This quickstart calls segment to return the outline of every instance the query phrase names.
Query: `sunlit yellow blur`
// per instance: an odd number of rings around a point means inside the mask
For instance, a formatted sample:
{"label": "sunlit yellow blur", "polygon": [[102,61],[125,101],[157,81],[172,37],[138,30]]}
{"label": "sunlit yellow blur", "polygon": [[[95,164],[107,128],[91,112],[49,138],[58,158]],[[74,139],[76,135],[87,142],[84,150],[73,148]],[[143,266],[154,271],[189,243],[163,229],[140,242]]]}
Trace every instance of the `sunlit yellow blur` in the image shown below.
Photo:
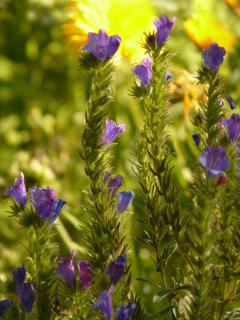
{"label": "sunlit yellow blur", "polygon": [[240,15],[240,0],[225,0],[225,2],[239,17]]}
{"label": "sunlit yellow blur", "polygon": [[235,43],[236,39],[234,35],[228,30],[220,20],[204,11],[200,11],[199,13],[186,20],[184,23],[184,27],[186,32],[189,37],[198,47],[202,49],[208,47],[211,42],[215,42],[219,45],[224,47],[228,51],[232,48]]}
{"label": "sunlit yellow blur", "polygon": [[172,103],[180,102],[180,100],[183,104],[183,116],[186,120],[189,116],[190,110],[197,110],[200,104],[206,101],[206,96],[204,90],[201,86],[197,86],[197,79],[192,75],[186,71],[180,70],[175,70],[175,79],[169,83],[169,92],[171,99]]}
{"label": "sunlit yellow blur", "polygon": [[116,33],[120,35],[122,39],[120,50],[121,54],[127,57],[131,61],[143,54],[143,50],[140,44],[143,33],[153,30],[154,11],[150,0],[97,0],[73,0],[70,6],[66,8],[69,17],[68,21],[64,26],[64,33],[67,40],[77,51],[86,43],[88,32],[97,32],[101,28],[111,35]]}
{"label": "sunlit yellow blur", "polygon": [[225,1],[230,7],[235,8],[240,8],[240,1],[238,0],[225,0]]}

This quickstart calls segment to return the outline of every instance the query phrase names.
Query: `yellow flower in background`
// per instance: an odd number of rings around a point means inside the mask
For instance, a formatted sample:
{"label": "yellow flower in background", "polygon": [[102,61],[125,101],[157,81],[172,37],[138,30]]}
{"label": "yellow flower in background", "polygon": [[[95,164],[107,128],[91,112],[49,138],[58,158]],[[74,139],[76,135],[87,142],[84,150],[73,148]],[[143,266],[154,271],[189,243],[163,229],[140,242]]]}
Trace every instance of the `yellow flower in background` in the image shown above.
{"label": "yellow flower in background", "polygon": [[130,60],[133,60],[137,57],[141,56],[144,52],[140,45],[143,33],[153,30],[154,11],[150,0],[73,0],[70,6],[66,8],[69,18],[63,28],[67,41],[78,51],[87,41],[87,36],[88,32],[98,32],[99,29],[102,29],[111,35],[118,34],[121,36],[122,40],[120,48],[120,52]]}
{"label": "yellow flower in background", "polygon": [[227,5],[239,16],[240,16],[240,0],[224,0]]}
{"label": "yellow flower in background", "polygon": [[211,42],[215,42],[219,45],[224,47],[228,51],[232,48],[236,41],[235,35],[226,29],[222,22],[215,17],[211,15],[206,11],[202,10],[195,15],[188,19],[184,23],[184,28],[186,32],[189,37],[198,47],[202,49],[208,47]]}
{"label": "yellow flower in background", "polygon": [[231,8],[240,8],[240,0],[224,0],[226,4],[227,3]]}
{"label": "yellow flower in background", "polygon": [[170,97],[172,103],[183,102],[183,115],[184,119],[188,119],[191,108],[196,111],[202,103],[206,101],[206,97],[205,92],[203,88],[197,85],[197,79],[191,74],[184,70],[175,70],[175,76],[173,80],[169,84],[169,89],[168,87]]}

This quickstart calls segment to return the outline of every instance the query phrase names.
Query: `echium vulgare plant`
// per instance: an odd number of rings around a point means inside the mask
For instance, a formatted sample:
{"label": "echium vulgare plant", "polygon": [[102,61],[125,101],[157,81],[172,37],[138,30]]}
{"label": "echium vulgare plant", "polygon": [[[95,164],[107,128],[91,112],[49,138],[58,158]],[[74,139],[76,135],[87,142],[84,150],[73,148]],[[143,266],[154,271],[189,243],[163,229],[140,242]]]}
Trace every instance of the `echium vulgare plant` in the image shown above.
{"label": "echium vulgare plant", "polygon": [[[190,319],[223,319],[226,311],[230,309],[239,296],[239,242],[240,238],[239,229],[239,145],[239,115],[235,113],[230,116],[228,110],[224,108],[224,94],[222,77],[219,72],[219,68],[223,61],[225,54],[225,48],[219,47],[215,42],[202,52],[203,62],[200,67],[198,73],[199,84],[204,86],[206,91],[206,98],[194,120],[196,126],[193,138],[199,153],[199,162],[201,166],[197,165],[193,169],[194,174],[191,189],[192,205],[185,232],[186,245],[188,249],[188,256],[191,262],[188,271],[191,295],[185,302],[188,306]],[[232,110],[235,108],[235,103],[230,97],[225,96]]]}
{"label": "echium vulgare plant", "polygon": [[[89,98],[86,110],[80,154],[89,183],[84,203],[81,207],[86,227],[83,232],[87,249],[84,258],[73,251],[66,257],[62,257],[55,236],[54,225],[66,200],[56,198],[56,193],[51,187],[26,189],[24,174],[20,173],[11,186],[3,194],[12,198],[9,212],[24,231],[26,254],[19,265],[14,268],[11,274],[1,277],[0,288],[0,318],[8,320],[54,320],[58,319],[85,320],[148,320],[155,319],[178,320],[216,320],[239,319],[240,269],[240,200],[240,114],[230,111],[236,108],[235,101],[224,92],[224,83],[219,70],[225,55],[225,49],[213,43],[202,52],[203,61],[198,71],[198,85],[204,86],[205,96],[194,118],[193,140],[197,157],[192,166],[192,178],[185,190],[175,184],[173,162],[174,152],[168,138],[171,119],[168,86],[171,76],[168,70],[169,55],[166,43],[176,19],[163,16],[155,21],[156,32],[145,35],[143,46],[146,50],[146,56],[141,63],[132,67],[135,79],[131,94],[143,104],[143,124],[138,135],[136,147],[136,174],[140,189],[138,198],[142,205],[143,216],[140,220],[144,234],[137,238],[149,249],[154,259],[154,280],[138,278],[157,288],[155,303],[159,303],[159,311],[151,314],[144,310],[149,306],[142,305],[141,298],[134,293],[130,273],[131,266],[128,262],[129,250],[122,225],[122,215],[133,199],[134,191],[119,191],[123,183],[123,177],[119,175],[114,176],[111,171],[111,144],[126,127],[110,119],[109,103],[112,99],[112,76],[115,68],[114,57],[122,41],[118,35],[109,36],[102,29],[97,33],[89,33],[87,45],[81,49],[79,61],[80,69],[89,76]],[[189,202],[187,209],[182,200]],[[226,107],[225,100],[231,108]]]}
{"label": "echium vulgare plant", "polygon": [[15,180],[10,188],[6,189],[4,194],[11,197],[13,201],[11,205],[10,213],[24,230],[26,238],[25,244],[27,252],[26,258],[22,260],[22,265],[17,267],[12,271],[12,275],[5,278],[0,285],[0,292],[5,295],[7,299],[0,302],[0,316],[4,315],[4,319],[54,319],[55,315],[52,309],[55,302],[58,279],[55,271],[58,254],[58,246],[55,240],[54,222],[57,218],[65,202],[61,199],[57,200],[55,191],[51,187],[43,188],[32,187],[27,193],[25,183],[24,174],[22,173]]}
{"label": "echium vulgare plant", "polygon": [[168,264],[172,254],[181,246],[179,235],[181,228],[179,206],[179,193],[172,180],[172,172],[173,168],[171,161],[173,158],[173,152],[168,143],[168,127],[170,120],[169,103],[167,91],[168,83],[172,76],[167,69],[169,54],[165,45],[176,19],[170,20],[167,16],[163,16],[154,22],[156,29],[154,33],[145,35],[143,46],[145,47],[147,55],[140,64],[134,67],[133,72],[137,78],[131,93],[142,102],[143,108],[143,126],[139,134],[138,143],[136,151],[137,161],[136,166],[138,178],[141,190],[141,197],[144,204],[144,218],[141,222],[145,232],[145,236],[141,239],[146,246],[150,249],[154,257],[155,264],[155,268],[159,275],[158,287],[166,290],[164,296],[168,297],[166,311],[171,313],[172,305],[173,291],[180,291],[186,288],[172,281],[174,274],[168,271]]}

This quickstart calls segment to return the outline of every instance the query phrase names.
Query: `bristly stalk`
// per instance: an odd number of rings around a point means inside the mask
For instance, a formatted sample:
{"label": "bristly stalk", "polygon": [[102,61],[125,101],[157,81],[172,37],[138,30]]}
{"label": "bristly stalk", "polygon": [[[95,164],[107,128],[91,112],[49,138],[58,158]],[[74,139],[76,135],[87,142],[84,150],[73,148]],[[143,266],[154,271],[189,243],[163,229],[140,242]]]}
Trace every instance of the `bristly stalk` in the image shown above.
{"label": "bristly stalk", "polygon": [[219,145],[219,125],[223,116],[223,108],[220,102],[223,97],[223,79],[221,75],[218,70],[212,70],[206,67],[202,64],[199,69],[197,78],[200,84],[205,86],[205,90],[206,100],[202,102],[201,110],[197,114],[195,120],[196,125],[197,125],[196,129],[200,134],[202,143],[201,147]]}
{"label": "bristly stalk", "polygon": [[[34,285],[35,289],[35,300],[31,314],[27,319],[33,317],[38,320],[43,319],[54,319],[55,316],[52,309],[54,303],[57,281],[55,274],[56,263],[58,255],[58,246],[55,241],[55,232],[53,228],[53,225],[48,222],[41,219],[39,215],[31,206],[27,206],[24,208],[15,202],[13,202],[10,213],[18,220],[20,225],[25,231],[27,256],[23,260],[30,278]],[[21,314],[22,319],[25,319],[25,315],[22,309]]]}
{"label": "bristly stalk", "polygon": [[105,123],[108,113],[108,102],[112,99],[111,94],[111,84],[114,67],[112,59],[102,60],[97,60],[92,56],[82,52],[80,59],[80,66],[83,71],[88,71],[90,76],[89,97],[88,107],[85,113],[85,122],[84,131],[82,137],[82,145],[81,156],[84,162],[85,172],[89,179],[88,202],[84,209],[89,215],[87,238],[89,257],[91,264],[95,270],[100,272],[105,273],[107,263],[112,255],[115,257],[123,251],[124,247],[123,241],[124,237],[120,229],[119,215],[115,197],[110,197],[107,184],[104,180],[104,173],[110,170],[109,152],[108,147],[102,143],[102,139]]}
{"label": "bristly stalk", "polygon": [[180,220],[178,196],[178,192],[172,182],[172,174],[173,166],[171,165],[172,151],[168,145],[168,125],[170,120],[169,105],[167,91],[166,66],[168,58],[168,51],[163,47],[153,49],[148,44],[149,39],[151,40],[152,35],[146,35],[146,48],[152,61],[152,83],[145,87],[135,84],[132,91],[133,95],[142,102],[144,115],[142,128],[138,140],[138,145],[136,150],[137,160],[137,175],[139,182],[144,203],[144,209],[145,215],[144,220],[145,238],[142,239],[146,246],[151,248],[155,256],[155,263],[156,269],[161,275],[160,283],[162,288],[167,288],[171,286],[169,272],[165,269],[168,260],[175,248],[177,243],[179,244]]}

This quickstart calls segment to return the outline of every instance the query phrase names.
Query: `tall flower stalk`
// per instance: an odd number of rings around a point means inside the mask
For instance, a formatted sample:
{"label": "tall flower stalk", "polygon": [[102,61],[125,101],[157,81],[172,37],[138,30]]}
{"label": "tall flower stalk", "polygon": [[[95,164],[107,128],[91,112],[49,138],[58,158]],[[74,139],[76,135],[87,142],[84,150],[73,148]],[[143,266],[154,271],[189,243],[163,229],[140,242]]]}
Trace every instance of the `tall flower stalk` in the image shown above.
{"label": "tall flower stalk", "polygon": [[154,34],[146,35],[144,46],[148,54],[141,64],[136,66],[133,71],[138,78],[135,82],[132,92],[134,96],[142,102],[143,108],[143,126],[139,135],[136,153],[137,157],[137,175],[141,189],[141,193],[144,203],[144,229],[146,237],[143,240],[146,246],[150,247],[155,257],[155,265],[156,269],[161,275],[159,281],[161,288],[170,288],[172,284],[170,281],[171,275],[166,271],[168,260],[177,247],[177,243],[179,243],[180,221],[178,195],[176,188],[172,182],[172,172],[173,168],[171,164],[172,155],[172,151],[168,144],[168,126],[170,119],[169,103],[167,93],[168,80],[166,67],[168,59],[168,53],[165,47],[165,43],[175,22],[175,19],[171,20],[164,16],[155,21],[156,31]]}
{"label": "tall flower stalk", "polygon": [[[54,313],[52,309],[54,303],[57,284],[57,278],[54,276],[56,260],[58,255],[58,246],[55,241],[55,234],[53,226],[53,222],[57,219],[62,207],[65,203],[63,199],[56,200],[56,192],[51,188],[33,188],[29,190],[29,202],[27,193],[23,173],[18,177],[14,182],[11,188],[6,190],[4,195],[11,196],[14,200],[11,207],[11,212],[25,232],[26,241],[27,257],[23,261],[24,265],[13,270],[13,281],[6,283],[7,290],[13,294],[12,290],[15,286],[15,293],[19,301],[19,309],[14,310],[18,313],[19,319],[27,319],[33,317],[38,320],[43,319],[54,319]],[[31,281],[28,280],[30,277]]]}
{"label": "tall flower stalk", "polygon": [[198,78],[200,83],[206,87],[206,100],[197,116],[198,141],[197,146],[203,153],[199,159],[200,164],[205,168],[203,170],[198,166],[194,168],[194,177],[192,185],[192,212],[186,232],[190,258],[192,262],[192,267],[189,271],[192,292],[190,308],[190,317],[197,319],[222,319],[230,304],[236,297],[236,288],[237,282],[233,275],[236,268],[236,248],[239,244],[239,232],[235,229],[239,224],[239,220],[236,214],[239,208],[239,203],[235,196],[230,196],[229,190],[236,190],[237,196],[236,163],[236,145],[230,145],[222,127],[226,125],[231,131],[230,136],[236,139],[238,135],[237,131],[238,125],[234,126],[237,116],[230,120],[223,120],[224,111],[223,104],[223,82],[218,68],[222,64],[225,53],[224,49],[213,42],[208,48],[204,50],[202,56],[204,62],[199,70]]}
{"label": "tall flower stalk", "polygon": [[[82,138],[82,149],[81,156],[84,161],[85,172],[89,179],[88,201],[85,210],[89,215],[87,238],[90,261],[94,269],[104,273],[108,262],[111,257],[116,257],[124,251],[124,244],[123,240],[124,236],[121,229],[119,218],[121,211],[118,210],[120,203],[117,204],[117,197],[116,192],[123,182],[120,176],[112,178],[110,173],[111,169],[109,148],[111,143],[120,133],[124,131],[124,125],[118,125],[113,121],[108,119],[108,102],[112,100],[111,93],[111,88],[112,76],[114,69],[114,65],[112,57],[117,50],[120,44],[120,37],[117,35],[109,37],[105,32],[100,30],[98,34],[89,34],[88,43],[85,47],[80,59],[80,66],[83,71],[88,71],[90,76],[89,97],[88,107],[85,113],[85,123]],[[131,201],[132,196],[130,194],[127,198]],[[118,196],[120,199],[121,192]],[[126,199],[122,202],[126,203]]]}

